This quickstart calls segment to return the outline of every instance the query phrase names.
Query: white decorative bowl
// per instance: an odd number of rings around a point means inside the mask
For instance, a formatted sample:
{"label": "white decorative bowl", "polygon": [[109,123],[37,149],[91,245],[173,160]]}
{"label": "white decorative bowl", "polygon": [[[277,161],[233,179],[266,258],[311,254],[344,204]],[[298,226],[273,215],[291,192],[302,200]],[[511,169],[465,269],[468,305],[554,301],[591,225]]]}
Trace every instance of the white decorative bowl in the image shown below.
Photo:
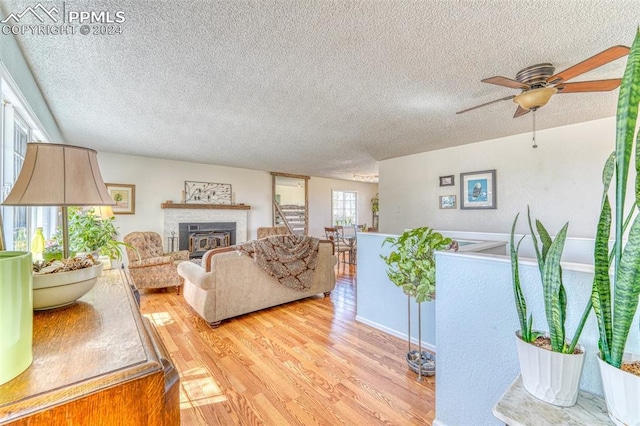
{"label": "white decorative bowl", "polygon": [[97,278],[101,275],[103,267],[102,262],[91,267],[65,272],[37,275],[39,274],[33,274],[33,310],[43,310],[57,308],[71,304],[84,295],[95,285]]}

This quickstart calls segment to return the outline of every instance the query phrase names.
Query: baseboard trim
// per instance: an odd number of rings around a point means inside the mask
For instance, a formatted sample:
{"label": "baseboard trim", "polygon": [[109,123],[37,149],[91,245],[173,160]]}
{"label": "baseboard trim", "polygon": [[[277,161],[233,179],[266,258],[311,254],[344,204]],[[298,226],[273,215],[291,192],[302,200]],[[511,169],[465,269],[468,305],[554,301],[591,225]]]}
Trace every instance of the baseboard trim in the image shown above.
{"label": "baseboard trim", "polygon": [[[380,324],[366,319],[356,315],[355,320],[362,323],[396,337],[406,340],[408,335]],[[435,345],[430,344],[423,341],[422,344],[422,348],[432,352],[436,354],[436,349]],[[418,338],[411,338],[411,344],[418,345]],[[446,426],[445,424],[441,426]]]}

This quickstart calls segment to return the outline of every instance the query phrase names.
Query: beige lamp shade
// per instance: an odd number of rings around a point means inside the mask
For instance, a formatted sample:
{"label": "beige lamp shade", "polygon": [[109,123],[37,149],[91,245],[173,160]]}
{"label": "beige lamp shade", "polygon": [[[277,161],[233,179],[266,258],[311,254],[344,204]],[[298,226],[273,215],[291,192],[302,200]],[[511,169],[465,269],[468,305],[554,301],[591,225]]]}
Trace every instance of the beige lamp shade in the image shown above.
{"label": "beige lamp shade", "polygon": [[52,206],[79,206],[114,205],[115,203],[109,194],[101,176],[97,160],[97,152],[91,149],[70,145],[43,143],[28,143],[27,149],[22,169],[10,193],[4,201],[3,205]]}

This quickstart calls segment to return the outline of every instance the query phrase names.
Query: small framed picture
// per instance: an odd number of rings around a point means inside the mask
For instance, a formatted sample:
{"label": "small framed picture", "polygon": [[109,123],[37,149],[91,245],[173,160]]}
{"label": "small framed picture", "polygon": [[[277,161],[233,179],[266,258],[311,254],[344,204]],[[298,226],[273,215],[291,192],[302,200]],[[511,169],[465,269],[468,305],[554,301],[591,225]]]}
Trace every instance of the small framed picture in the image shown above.
{"label": "small framed picture", "polygon": [[456,199],[456,195],[445,195],[439,197],[440,203],[440,209],[456,209],[457,207]]}
{"label": "small framed picture", "polygon": [[454,186],[455,182],[454,181],[454,175],[450,175],[446,176],[440,176],[439,179],[439,185],[440,187],[449,186]]}
{"label": "small framed picture", "polygon": [[129,184],[107,183],[105,184],[110,195],[116,203],[116,204],[111,207],[114,214],[135,214],[135,185]]}
{"label": "small framed picture", "polygon": [[460,174],[460,196],[461,200],[460,209],[497,209],[496,190],[496,170],[491,170],[463,173]]}

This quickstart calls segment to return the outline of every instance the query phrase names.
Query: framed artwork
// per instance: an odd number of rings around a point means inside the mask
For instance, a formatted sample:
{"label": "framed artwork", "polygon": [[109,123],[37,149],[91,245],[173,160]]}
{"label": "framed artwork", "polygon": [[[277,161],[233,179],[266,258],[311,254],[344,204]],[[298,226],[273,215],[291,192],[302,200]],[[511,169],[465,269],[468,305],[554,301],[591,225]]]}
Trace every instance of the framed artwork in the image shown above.
{"label": "framed artwork", "polygon": [[439,179],[439,185],[440,187],[449,186],[455,186],[454,175],[449,175],[447,176],[440,176]]}
{"label": "framed artwork", "polygon": [[456,199],[456,195],[444,195],[446,196],[441,196],[439,197],[440,203],[440,209],[456,209],[457,207]]}
{"label": "framed artwork", "polygon": [[491,170],[463,173],[460,174],[460,196],[461,200],[460,209],[497,209],[496,192],[496,170]]}
{"label": "framed artwork", "polygon": [[110,195],[116,203],[116,204],[111,207],[114,214],[135,214],[135,185],[114,183],[107,183],[105,184]]}
{"label": "framed artwork", "polygon": [[185,203],[206,204],[232,204],[232,193],[231,184],[226,184],[206,182],[185,181]]}

